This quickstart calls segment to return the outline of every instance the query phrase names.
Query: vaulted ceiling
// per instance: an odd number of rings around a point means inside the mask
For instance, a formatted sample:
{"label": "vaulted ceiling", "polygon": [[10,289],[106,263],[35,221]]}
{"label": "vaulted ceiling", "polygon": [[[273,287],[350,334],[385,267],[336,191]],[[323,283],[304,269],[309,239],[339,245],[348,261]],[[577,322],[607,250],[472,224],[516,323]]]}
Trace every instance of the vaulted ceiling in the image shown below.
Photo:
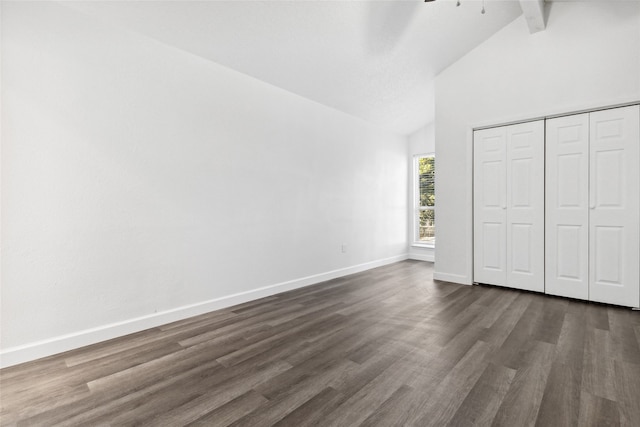
{"label": "vaulted ceiling", "polygon": [[481,0],[462,0],[459,8],[453,0],[442,0],[426,3],[419,0],[403,1],[299,1],[114,1],[67,2],[67,6],[107,22],[147,36],[299,95],[399,133],[407,134],[433,120],[433,80],[438,73],[523,13],[519,1],[485,0],[486,14],[480,14]]}

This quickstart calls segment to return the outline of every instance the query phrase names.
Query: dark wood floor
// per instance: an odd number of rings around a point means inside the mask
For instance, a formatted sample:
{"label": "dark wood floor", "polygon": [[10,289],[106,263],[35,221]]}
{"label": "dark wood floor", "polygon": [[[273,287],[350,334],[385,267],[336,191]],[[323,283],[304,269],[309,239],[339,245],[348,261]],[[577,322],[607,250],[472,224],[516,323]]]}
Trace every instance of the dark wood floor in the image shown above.
{"label": "dark wood floor", "polygon": [[407,261],[237,306],[0,371],[2,425],[121,425],[302,426],[309,425],[332,426],[468,426],[496,425],[505,426],[577,426],[640,425],[640,312],[494,287],[464,286],[433,281],[431,263]]}

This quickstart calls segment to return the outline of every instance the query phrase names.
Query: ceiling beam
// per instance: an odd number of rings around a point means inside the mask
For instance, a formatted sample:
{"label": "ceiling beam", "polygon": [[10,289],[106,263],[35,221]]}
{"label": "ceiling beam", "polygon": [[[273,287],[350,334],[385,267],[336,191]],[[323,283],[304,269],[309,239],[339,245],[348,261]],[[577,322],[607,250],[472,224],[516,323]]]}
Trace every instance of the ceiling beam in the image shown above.
{"label": "ceiling beam", "polygon": [[520,0],[520,5],[527,22],[529,29],[531,34],[544,30],[546,26],[545,17],[544,4],[544,0]]}

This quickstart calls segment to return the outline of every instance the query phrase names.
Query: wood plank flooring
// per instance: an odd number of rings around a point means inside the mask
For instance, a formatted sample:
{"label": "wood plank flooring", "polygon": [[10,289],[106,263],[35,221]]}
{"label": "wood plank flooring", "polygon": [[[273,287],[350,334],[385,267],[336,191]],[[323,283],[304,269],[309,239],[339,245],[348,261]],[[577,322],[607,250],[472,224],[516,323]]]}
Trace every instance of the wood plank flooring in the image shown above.
{"label": "wood plank flooring", "polygon": [[0,371],[1,425],[38,425],[267,426],[569,426],[640,425],[640,313],[623,308],[601,305],[494,287],[458,285],[433,281],[431,263],[406,261],[203,315]]}

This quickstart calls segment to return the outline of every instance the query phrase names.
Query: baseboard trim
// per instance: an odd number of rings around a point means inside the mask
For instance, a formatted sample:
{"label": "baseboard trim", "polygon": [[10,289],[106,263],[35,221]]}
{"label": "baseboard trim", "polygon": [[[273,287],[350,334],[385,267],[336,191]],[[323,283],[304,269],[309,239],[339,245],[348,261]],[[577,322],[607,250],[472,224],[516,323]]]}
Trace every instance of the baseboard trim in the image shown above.
{"label": "baseboard trim", "polygon": [[410,253],[408,257],[409,259],[414,260],[425,261],[430,262],[434,262],[435,259],[434,254],[416,254]]}
{"label": "baseboard trim", "polygon": [[449,273],[438,272],[434,272],[433,276],[434,280],[438,280],[466,285],[472,285],[471,281],[466,275],[462,275]]}
{"label": "baseboard trim", "polygon": [[326,272],[226,296],[205,301],[123,321],[81,331],[15,347],[11,347],[0,352],[0,368],[16,365],[93,344],[191,317],[287,291],[304,287],[408,259],[408,253]]}

